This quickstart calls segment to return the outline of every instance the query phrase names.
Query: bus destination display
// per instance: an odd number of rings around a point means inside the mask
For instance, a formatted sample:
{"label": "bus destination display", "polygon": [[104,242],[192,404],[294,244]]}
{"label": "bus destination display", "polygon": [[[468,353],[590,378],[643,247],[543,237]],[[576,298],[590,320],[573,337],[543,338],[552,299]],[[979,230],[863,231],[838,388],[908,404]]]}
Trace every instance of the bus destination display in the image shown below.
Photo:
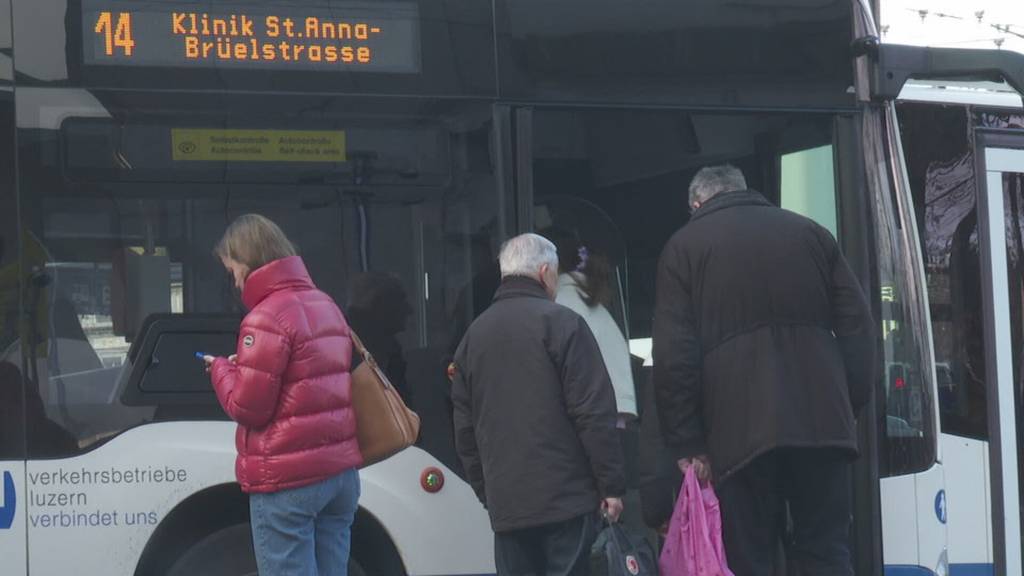
{"label": "bus destination display", "polygon": [[306,8],[299,5],[232,3],[209,10],[213,3],[128,1],[124,0],[82,0],[83,58],[86,65],[271,69],[278,70],[418,73],[420,68],[420,50],[418,6],[411,2],[337,2]]}

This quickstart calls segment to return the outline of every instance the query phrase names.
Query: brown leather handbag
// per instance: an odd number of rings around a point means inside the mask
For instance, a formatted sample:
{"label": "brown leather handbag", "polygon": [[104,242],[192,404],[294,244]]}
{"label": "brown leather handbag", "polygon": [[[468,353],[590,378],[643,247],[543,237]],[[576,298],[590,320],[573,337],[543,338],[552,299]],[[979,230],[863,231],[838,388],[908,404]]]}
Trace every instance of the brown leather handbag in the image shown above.
{"label": "brown leather handbag", "polygon": [[364,460],[363,468],[386,459],[414,444],[419,434],[420,417],[407,407],[396,390],[357,335],[350,331],[351,338],[357,352],[364,360],[352,373],[352,403],[356,418],[358,444]]}

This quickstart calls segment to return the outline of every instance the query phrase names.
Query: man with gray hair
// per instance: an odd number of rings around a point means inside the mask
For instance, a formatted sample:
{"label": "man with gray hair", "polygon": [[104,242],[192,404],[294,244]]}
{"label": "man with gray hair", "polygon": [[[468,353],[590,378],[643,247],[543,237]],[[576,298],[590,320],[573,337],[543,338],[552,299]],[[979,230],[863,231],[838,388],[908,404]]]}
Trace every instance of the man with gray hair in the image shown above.
{"label": "man with gray hair", "polygon": [[689,197],[693,212],[688,224],[673,236],[664,249],[658,268],[654,325],[654,382],[663,437],[684,473],[692,467],[703,480],[713,479],[720,499],[727,558],[736,576],[771,575],[788,509],[792,520],[792,533],[786,544],[786,562],[791,574],[845,576],[853,574],[848,540],[851,514],[850,461],[857,456],[855,413],[870,399],[875,371],[873,322],[865,295],[830,232],[811,220],[772,205],[760,193],[748,190],[741,171],[729,165],[701,169],[690,184]]}
{"label": "man with gray hair", "polygon": [[716,195],[720,193],[746,190],[747,186],[742,172],[734,166],[726,164],[718,166],[706,167],[699,170],[692,180],[689,189],[689,197],[690,205],[696,209]]}
{"label": "man with gray hair", "polygon": [[615,426],[617,413],[613,389],[596,341],[582,317],[553,301],[558,288],[558,259],[555,245],[537,234],[525,234],[506,241],[498,257],[503,279],[492,304],[467,330],[450,369],[456,447],[470,483],[489,513],[495,534],[495,557],[498,575],[578,576],[589,574],[589,552],[599,528],[599,509],[612,521],[616,521],[623,507],[620,498],[626,489],[623,457]]}

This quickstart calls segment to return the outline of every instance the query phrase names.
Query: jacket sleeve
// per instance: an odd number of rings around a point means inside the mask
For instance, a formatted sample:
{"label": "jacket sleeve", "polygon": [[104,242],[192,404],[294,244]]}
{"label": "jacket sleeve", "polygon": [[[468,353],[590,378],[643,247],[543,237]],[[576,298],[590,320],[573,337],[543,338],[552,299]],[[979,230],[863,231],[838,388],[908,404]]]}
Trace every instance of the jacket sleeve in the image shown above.
{"label": "jacket sleeve", "polygon": [[453,414],[454,432],[456,449],[465,470],[467,479],[480,501],[486,505],[486,496],[482,463],[476,439],[472,409],[471,395],[464,368],[466,364],[464,360],[463,346],[459,346],[454,362],[454,372],[451,384],[451,398],[453,406]]}
{"label": "jacket sleeve", "polygon": [[873,317],[865,295],[856,277],[830,234],[829,239],[833,248],[831,287],[830,293],[832,310],[833,331],[838,342],[843,359],[850,400],[855,413],[871,400],[876,373],[876,354]]}
{"label": "jacket sleeve", "polygon": [[656,301],[653,326],[653,375],[658,414],[665,443],[677,459],[707,454],[703,414],[701,377],[702,355],[694,313],[692,309],[690,287],[671,242],[663,254],[659,263],[656,284]]}
{"label": "jacket sleeve", "polygon": [[211,379],[220,403],[228,415],[238,423],[251,428],[260,428],[270,422],[276,409],[281,391],[282,377],[290,359],[292,341],[274,317],[256,310],[246,316],[242,323],[237,349],[237,359],[235,363],[221,357],[214,360],[211,370]]}
{"label": "jacket sleeve", "polygon": [[566,329],[558,340],[559,348],[554,356],[560,360],[560,372],[566,408],[588,460],[602,498],[620,497],[626,493],[625,466],[621,445],[616,428],[617,411],[613,387],[595,338],[583,318],[571,312],[572,320],[559,327]]}

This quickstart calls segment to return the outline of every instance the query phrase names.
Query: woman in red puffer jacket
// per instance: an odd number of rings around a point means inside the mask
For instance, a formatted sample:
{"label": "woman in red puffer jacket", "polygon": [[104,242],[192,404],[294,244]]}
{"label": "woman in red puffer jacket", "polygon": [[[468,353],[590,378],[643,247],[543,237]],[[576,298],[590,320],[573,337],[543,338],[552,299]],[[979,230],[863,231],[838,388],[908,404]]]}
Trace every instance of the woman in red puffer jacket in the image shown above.
{"label": "woman in red puffer jacket", "polygon": [[241,325],[236,354],[228,358],[205,357],[213,384],[224,411],[239,424],[236,435],[236,477],[243,490],[249,494],[253,540],[260,575],[312,574],[346,576],[352,526],[360,491],[357,467],[363,462],[356,438],[356,419],[351,402],[351,344],[348,324],[333,299],[315,288],[300,257],[279,227],[263,216],[243,215],[230,225],[215,252],[232,276],[248,312]]}

